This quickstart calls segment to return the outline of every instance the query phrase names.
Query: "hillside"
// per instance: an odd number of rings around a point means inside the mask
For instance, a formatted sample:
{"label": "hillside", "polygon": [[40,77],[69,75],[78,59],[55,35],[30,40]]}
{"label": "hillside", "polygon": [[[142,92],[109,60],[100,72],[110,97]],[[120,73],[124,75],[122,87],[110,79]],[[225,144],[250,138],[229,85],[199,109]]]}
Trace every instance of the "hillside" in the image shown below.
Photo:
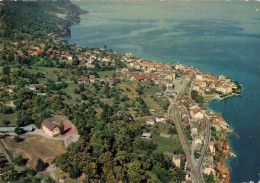
{"label": "hillside", "polygon": [[[171,160],[173,153],[183,153],[174,124],[167,117],[168,100],[164,97],[156,97],[155,94],[164,90],[166,86],[155,82],[154,78],[159,77],[161,83],[163,79],[160,73],[143,76],[143,72],[139,69],[129,68],[127,59],[142,60],[134,56],[129,57],[104,48],[90,48],[73,45],[62,40],[63,35],[69,34],[69,26],[79,21],[79,14],[85,12],[66,0],[61,1],[51,1],[19,2],[5,1],[0,5],[1,44],[0,49],[0,93],[1,97],[0,104],[0,125],[4,127],[17,127],[14,133],[7,134],[1,133],[3,148],[7,153],[8,161],[2,157],[1,171],[3,180],[15,182],[31,182],[39,180],[48,181],[52,179],[62,178],[69,182],[73,179],[94,182],[143,182],[152,181],[167,182],[174,181],[179,182],[184,180],[184,166],[175,166]],[[21,127],[31,125],[42,132],[42,122],[57,115],[67,117],[75,126],[80,137],[78,141],[70,144],[67,148],[65,153],[55,157],[50,157],[55,149],[50,150],[47,146],[42,145],[42,152],[32,152],[27,139],[30,135],[22,131]],[[49,171],[41,161],[50,162],[43,159],[36,161],[39,157],[55,158],[49,167],[57,166],[59,171]],[[157,118],[162,120],[155,125],[146,125],[146,121],[153,120]],[[150,140],[141,138],[144,132],[154,134]],[[169,68],[162,64],[152,64],[165,69]],[[62,132],[62,121],[58,126]],[[62,134],[58,134],[57,138],[62,138]],[[49,141],[43,139],[41,143]],[[136,79],[146,77],[142,80]],[[20,151],[15,147],[19,147]]]}

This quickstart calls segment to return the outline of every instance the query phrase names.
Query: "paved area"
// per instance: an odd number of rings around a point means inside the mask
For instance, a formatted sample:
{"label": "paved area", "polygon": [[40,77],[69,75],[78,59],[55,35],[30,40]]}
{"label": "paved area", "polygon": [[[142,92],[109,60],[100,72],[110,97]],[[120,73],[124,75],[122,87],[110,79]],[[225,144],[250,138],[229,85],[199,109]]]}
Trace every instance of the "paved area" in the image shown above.
{"label": "paved area", "polygon": [[78,141],[80,136],[81,135],[75,134],[71,134],[70,136],[70,134],[63,137],[52,137],[46,134],[43,130],[39,129],[35,129],[33,132],[29,132],[25,134],[32,135],[39,135],[49,139],[56,140],[62,140],[64,141],[64,145],[66,149],[68,146],[67,141],[70,137],[71,139],[71,141],[74,142]]}

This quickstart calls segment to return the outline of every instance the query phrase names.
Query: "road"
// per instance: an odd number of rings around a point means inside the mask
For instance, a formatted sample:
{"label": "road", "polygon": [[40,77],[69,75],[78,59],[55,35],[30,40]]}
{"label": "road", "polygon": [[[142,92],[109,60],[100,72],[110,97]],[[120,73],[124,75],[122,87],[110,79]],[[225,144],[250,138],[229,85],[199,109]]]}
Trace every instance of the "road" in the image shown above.
{"label": "road", "polygon": [[169,118],[173,121],[176,127],[180,141],[182,145],[182,147],[186,155],[186,158],[190,166],[191,170],[195,183],[200,183],[204,181],[201,181],[201,176],[197,170],[197,169],[194,165],[193,161],[192,161],[189,149],[185,141],[184,135],[183,134],[181,130],[179,122],[177,118],[176,110],[173,110],[177,108],[176,102],[183,93],[185,89],[186,83],[186,81],[185,81],[182,86],[180,90],[180,92],[179,90],[175,99],[168,98],[170,102],[170,105],[168,109]]}
{"label": "road", "polygon": [[201,170],[202,162],[206,153],[210,139],[210,122],[205,116],[204,119],[206,123],[205,138],[205,142],[203,148],[201,152],[201,155],[199,159],[196,164],[194,160],[192,162],[192,157],[190,153],[189,149],[185,141],[184,135],[183,134],[181,130],[179,122],[177,118],[176,110],[173,110],[177,107],[176,103],[182,95],[185,89],[186,83],[187,85],[186,81],[185,81],[182,86],[177,95],[175,99],[168,98],[170,102],[170,105],[168,109],[168,113],[170,118],[174,123],[176,127],[180,141],[182,145],[184,151],[186,155],[186,158],[190,166],[192,174],[193,174],[194,182],[199,183],[204,183],[204,179],[203,181]]}
{"label": "road", "polygon": [[[201,169],[202,162],[204,158],[205,154],[207,150],[210,139],[210,122],[205,116],[205,112],[204,115],[204,119],[206,122],[206,126],[205,139],[204,146],[201,152],[201,156],[200,157],[197,165],[196,170],[200,176],[201,177],[203,177],[202,176]],[[202,179],[203,178],[201,178],[201,183],[202,182],[205,182]]]}
{"label": "road", "polygon": [[197,173],[198,175],[198,173],[193,165],[193,164],[190,154],[189,150],[186,143],[185,142],[184,137],[183,135],[178,121],[176,115],[174,108],[176,108],[176,104],[175,104],[172,102],[171,101],[170,108],[172,108],[168,111],[170,112],[169,115],[170,118],[174,123],[176,127],[179,138],[182,145],[182,147],[186,155],[186,159],[188,160],[194,180],[196,183],[200,183],[199,179]]}

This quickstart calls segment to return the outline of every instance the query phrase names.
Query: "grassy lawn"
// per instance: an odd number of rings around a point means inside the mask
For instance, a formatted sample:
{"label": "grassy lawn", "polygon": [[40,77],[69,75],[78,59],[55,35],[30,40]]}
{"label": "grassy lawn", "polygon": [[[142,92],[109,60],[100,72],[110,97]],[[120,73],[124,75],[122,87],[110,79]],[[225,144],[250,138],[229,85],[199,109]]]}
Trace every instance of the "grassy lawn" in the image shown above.
{"label": "grassy lawn", "polygon": [[153,135],[152,140],[154,143],[158,145],[158,147],[157,151],[162,152],[167,152],[165,151],[172,153],[177,150],[180,149],[182,149],[179,139],[177,137],[171,138],[165,138],[158,135]]}
{"label": "grassy lawn", "polygon": [[62,78],[62,81],[69,81],[70,79],[70,72],[66,69],[59,68],[45,67],[36,67],[38,68],[27,69],[29,73],[38,74],[36,73],[40,72],[44,74],[46,78],[41,78],[37,80],[41,83],[47,83],[47,80],[50,79],[56,82],[58,78],[58,76],[63,77],[65,78]]}
{"label": "grassy lawn", "polygon": [[[0,125],[1,127],[6,126],[16,126],[17,114],[16,113],[10,114],[6,114],[0,113]],[[5,119],[11,122],[9,125],[5,125],[3,124],[3,120],[5,120]]]}
{"label": "grassy lawn", "polygon": [[155,100],[149,96],[145,97],[147,98],[143,98],[145,101],[149,109],[153,109],[155,110],[157,115],[163,115],[165,111],[160,103],[159,104],[157,100]]}
{"label": "grassy lawn", "polygon": [[53,158],[60,154],[65,153],[65,148],[63,142],[64,141],[56,140],[52,140],[36,135],[23,135],[20,137],[24,139],[21,143],[17,143],[14,141],[12,136],[7,137],[4,139],[2,141],[4,145],[5,149],[6,149],[15,157],[19,155],[22,155],[22,157],[29,159],[28,164],[31,168],[35,166],[38,159],[39,158],[49,163],[53,160]]}
{"label": "grassy lawn", "polygon": [[101,78],[106,77],[111,78],[112,77],[114,73],[119,74],[115,71],[101,71],[96,73],[98,73],[98,74]]}
{"label": "grassy lawn", "polygon": [[156,123],[155,125],[151,126],[151,129],[153,133],[157,133],[158,134],[163,133],[164,134],[168,134],[168,126],[162,123]]}
{"label": "grassy lawn", "polygon": [[190,90],[189,84],[186,83],[185,88],[181,96],[179,97],[182,98],[191,91]]}
{"label": "grassy lawn", "polygon": [[66,97],[65,101],[70,104],[74,104],[75,102],[75,100],[76,98],[81,99],[80,95],[79,94],[75,94],[74,91],[77,87],[78,89],[79,84],[71,83],[70,83],[67,88],[63,89],[62,91],[66,93],[72,97],[72,99],[67,99]]}
{"label": "grassy lawn", "polygon": [[146,86],[145,90],[144,88],[144,92],[146,95],[150,95],[155,96],[155,95],[157,92],[161,92],[162,90],[160,87],[155,85],[156,86],[151,86],[150,83],[146,82],[145,81],[144,86]]}

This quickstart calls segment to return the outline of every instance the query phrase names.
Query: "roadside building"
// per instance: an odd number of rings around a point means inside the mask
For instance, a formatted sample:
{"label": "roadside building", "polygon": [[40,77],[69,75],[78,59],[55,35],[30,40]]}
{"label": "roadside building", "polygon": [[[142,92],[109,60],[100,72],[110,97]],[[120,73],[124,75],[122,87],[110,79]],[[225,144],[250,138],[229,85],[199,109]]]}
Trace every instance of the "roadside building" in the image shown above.
{"label": "roadside building", "polygon": [[180,168],[181,166],[181,162],[185,162],[185,158],[186,160],[185,155],[181,154],[177,154],[179,155],[173,155],[172,161],[175,165],[176,166]]}
{"label": "roadside building", "polygon": [[211,168],[205,168],[204,170],[203,168],[203,172],[204,174],[208,174],[208,175],[212,172],[214,176],[215,174],[215,170]]}
{"label": "roadside building", "polygon": [[202,119],[203,118],[203,114],[200,110],[200,109],[196,107],[194,108],[190,111],[190,116],[191,114],[192,118],[198,119]]}
{"label": "roadside building", "polygon": [[210,143],[209,141],[209,146],[210,152],[214,155],[215,155],[215,151],[214,142],[212,140]]}
{"label": "roadside building", "polygon": [[156,123],[161,122],[162,123],[166,123],[166,121],[164,117],[156,117],[155,119]]}
{"label": "roadside building", "polygon": [[151,139],[152,135],[151,133],[143,133],[142,136],[142,138],[147,139]]}

